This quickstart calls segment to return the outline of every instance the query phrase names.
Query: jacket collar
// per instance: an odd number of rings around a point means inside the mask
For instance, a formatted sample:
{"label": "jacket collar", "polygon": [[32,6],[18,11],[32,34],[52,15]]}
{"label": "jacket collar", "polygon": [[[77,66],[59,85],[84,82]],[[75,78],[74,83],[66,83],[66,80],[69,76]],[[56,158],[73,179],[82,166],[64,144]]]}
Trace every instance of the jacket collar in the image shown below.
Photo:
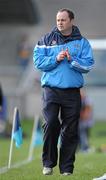
{"label": "jacket collar", "polygon": [[58,31],[57,27],[54,28],[52,32],[56,33],[56,34],[66,41],[71,41],[75,40],[82,39],[82,36],[77,26],[73,26],[72,28],[72,32],[70,36],[63,36],[59,30]]}

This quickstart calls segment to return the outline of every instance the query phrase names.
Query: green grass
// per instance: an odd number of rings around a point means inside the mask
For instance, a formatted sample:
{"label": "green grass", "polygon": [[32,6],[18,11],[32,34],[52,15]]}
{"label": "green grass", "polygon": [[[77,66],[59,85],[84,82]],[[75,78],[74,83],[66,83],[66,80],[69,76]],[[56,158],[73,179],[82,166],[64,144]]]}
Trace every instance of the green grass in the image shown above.
{"label": "green grass", "polygon": [[[106,173],[106,153],[102,153],[98,152],[86,154],[78,153],[76,155],[75,167],[73,175],[71,177],[69,176],[65,177],[59,174],[59,172],[58,165],[54,170],[54,174],[51,176],[46,176],[42,175],[42,167],[41,158],[42,146],[37,146],[34,150],[34,160],[29,163],[19,167],[20,168],[12,168],[8,171],[6,173],[0,174],[0,180],[19,180],[17,179],[24,180],[65,180],[63,179],[70,180],[68,179],[77,180],[92,180],[93,177],[96,177],[102,175],[105,171]],[[22,146],[20,149],[16,149],[14,145],[14,147],[13,151],[12,164],[14,164],[27,158],[28,154],[29,146],[31,135],[31,131],[33,127],[33,122],[31,121],[23,121],[22,124],[24,132],[26,135],[26,137]],[[99,122],[95,124],[95,125],[92,129],[90,141],[91,146],[97,148],[106,143],[106,122]],[[1,137],[0,142],[0,167],[6,166],[8,162],[8,158],[10,141],[9,139],[2,139]]]}

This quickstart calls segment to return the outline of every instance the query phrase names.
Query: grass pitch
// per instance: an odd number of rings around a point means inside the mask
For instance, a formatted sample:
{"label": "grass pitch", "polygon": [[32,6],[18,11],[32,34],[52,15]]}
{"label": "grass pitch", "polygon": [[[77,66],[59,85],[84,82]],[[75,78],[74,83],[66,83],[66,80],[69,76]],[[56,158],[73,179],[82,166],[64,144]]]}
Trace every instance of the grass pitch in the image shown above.
{"label": "grass pitch", "polygon": [[[104,152],[94,151],[96,152],[86,153],[82,153],[78,152],[76,155],[75,167],[74,172],[72,176],[68,176],[66,177],[59,174],[59,172],[58,165],[54,170],[54,174],[51,176],[46,176],[42,175],[42,165],[41,158],[42,146],[36,146],[34,149],[34,160],[21,166],[14,168],[9,169],[8,171],[2,174],[0,174],[0,180],[64,180],[64,179],[68,180],[72,179],[73,180],[92,180],[93,177],[101,176],[102,174],[106,172],[106,154],[105,150],[106,138],[106,122],[97,122],[92,129],[91,133],[90,144],[97,149],[101,147],[101,146],[104,147]],[[12,160],[12,165],[18,163],[16,162],[20,162],[20,163],[28,157],[29,147],[31,135],[31,133],[33,126],[33,122],[31,121],[23,121],[22,124],[23,129],[25,134],[26,134],[26,137],[22,146],[20,149],[17,149],[14,144]],[[7,166],[9,153],[10,139],[6,139],[0,138],[0,168],[6,166]]]}

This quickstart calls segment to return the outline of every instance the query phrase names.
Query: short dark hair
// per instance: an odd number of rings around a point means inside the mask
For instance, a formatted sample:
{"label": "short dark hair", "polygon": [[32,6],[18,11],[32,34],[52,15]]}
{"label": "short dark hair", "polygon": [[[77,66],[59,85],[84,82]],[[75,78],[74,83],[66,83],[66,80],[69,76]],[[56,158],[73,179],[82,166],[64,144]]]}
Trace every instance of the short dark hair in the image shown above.
{"label": "short dark hair", "polygon": [[70,20],[74,19],[74,14],[71,10],[64,8],[62,9],[60,9],[57,13],[61,12],[65,12],[64,11],[68,13]]}

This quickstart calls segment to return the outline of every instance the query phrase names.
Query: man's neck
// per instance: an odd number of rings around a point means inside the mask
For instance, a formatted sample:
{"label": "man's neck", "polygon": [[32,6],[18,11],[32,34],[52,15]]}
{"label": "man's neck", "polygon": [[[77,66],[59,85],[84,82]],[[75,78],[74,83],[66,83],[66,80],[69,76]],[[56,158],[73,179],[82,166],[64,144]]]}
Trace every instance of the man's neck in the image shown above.
{"label": "man's neck", "polygon": [[60,33],[64,36],[70,36],[72,32],[72,28],[71,31],[63,32]]}

